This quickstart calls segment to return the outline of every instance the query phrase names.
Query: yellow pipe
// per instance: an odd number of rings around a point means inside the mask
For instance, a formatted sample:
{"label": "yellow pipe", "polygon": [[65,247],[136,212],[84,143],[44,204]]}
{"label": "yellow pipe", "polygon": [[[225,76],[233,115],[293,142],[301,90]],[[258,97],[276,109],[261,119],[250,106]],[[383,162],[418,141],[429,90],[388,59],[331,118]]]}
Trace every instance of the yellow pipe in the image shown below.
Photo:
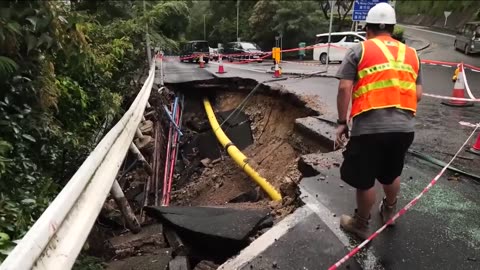
{"label": "yellow pipe", "polygon": [[278,201],[282,200],[281,194],[264,178],[255,171],[247,162],[247,158],[231,141],[226,135],[220,127],[218,122],[216,118],[208,98],[204,98],[203,102],[207,116],[214,133],[218,140],[227,151],[227,152],[236,163],[265,191],[273,201]]}

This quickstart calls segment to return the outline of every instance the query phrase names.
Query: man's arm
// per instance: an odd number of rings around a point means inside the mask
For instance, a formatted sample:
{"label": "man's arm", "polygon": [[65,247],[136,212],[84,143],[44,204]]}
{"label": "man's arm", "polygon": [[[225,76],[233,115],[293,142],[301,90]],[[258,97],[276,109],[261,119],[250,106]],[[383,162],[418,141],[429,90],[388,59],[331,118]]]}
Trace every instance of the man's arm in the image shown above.
{"label": "man's arm", "polygon": [[349,105],[351,100],[353,84],[353,80],[345,79],[341,79],[339,83],[339,85],[337,97],[337,103],[338,119],[341,121],[347,121],[349,117],[347,117]]}
{"label": "man's arm", "polygon": [[348,120],[347,114],[352,95],[352,91],[355,79],[357,75],[357,68],[360,56],[362,52],[362,46],[359,44],[351,49],[347,52],[337,73],[336,77],[340,79],[338,90],[337,98],[337,102],[338,118],[341,121]]}
{"label": "man's arm", "polygon": [[422,98],[423,92],[423,77],[422,66],[419,59],[419,68],[418,75],[416,81],[416,92],[417,102],[420,102]]}

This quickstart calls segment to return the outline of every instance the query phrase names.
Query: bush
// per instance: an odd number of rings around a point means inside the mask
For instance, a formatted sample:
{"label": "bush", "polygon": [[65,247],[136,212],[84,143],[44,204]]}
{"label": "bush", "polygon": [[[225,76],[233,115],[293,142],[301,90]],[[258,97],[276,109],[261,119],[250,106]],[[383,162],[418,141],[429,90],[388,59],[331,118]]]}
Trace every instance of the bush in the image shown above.
{"label": "bush", "polygon": [[396,25],[394,29],[394,31],[392,37],[401,42],[405,42],[404,37],[404,28]]}

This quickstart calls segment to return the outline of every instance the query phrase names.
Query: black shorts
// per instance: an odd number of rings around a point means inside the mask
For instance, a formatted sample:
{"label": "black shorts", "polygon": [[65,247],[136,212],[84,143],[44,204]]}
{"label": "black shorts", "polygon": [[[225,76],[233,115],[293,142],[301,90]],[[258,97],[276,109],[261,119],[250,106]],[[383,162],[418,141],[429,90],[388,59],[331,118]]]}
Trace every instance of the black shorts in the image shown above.
{"label": "black shorts", "polygon": [[373,187],[376,179],[381,183],[385,185],[391,184],[395,179],[401,175],[404,166],[405,156],[408,149],[412,143],[414,138],[414,132],[410,133],[386,133],[370,134],[351,137],[343,153],[344,161],[340,169],[341,179],[354,188],[364,190],[369,189]]}

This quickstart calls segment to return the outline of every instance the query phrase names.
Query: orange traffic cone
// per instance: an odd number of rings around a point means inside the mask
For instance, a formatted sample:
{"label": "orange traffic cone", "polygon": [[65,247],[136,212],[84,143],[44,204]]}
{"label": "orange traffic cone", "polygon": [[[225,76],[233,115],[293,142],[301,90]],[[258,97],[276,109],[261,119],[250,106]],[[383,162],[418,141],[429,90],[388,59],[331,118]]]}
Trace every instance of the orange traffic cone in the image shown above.
{"label": "orange traffic cone", "polygon": [[199,63],[199,67],[201,68],[205,68],[205,63],[203,59],[203,55],[204,54],[200,55]]}
{"label": "orange traffic cone", "polygon": [[272,77],[276,78],[280,78],[281,76],[281,74],[279,66],[277,61],[275,61],[275,65],[274,76]]}
{"label": "orange traffic cone", "polygon": [[[452,97],[457,98],[465,98],[465,83],[463,79],[463,64],[460,64],[457,69],[458,69],[458,73],[457,78],[455,81],[454,86],[452,92]],[[442,104],[450,106],[459,107],[466,107],[473,106],[473,102],[468,102],[464,100],[450,100],[446,101],[443,101]]]}
{"label": "orange traffic cone", "polygon": [[468,150],[470,152],[477,155],[480,155],[480,132],[479,134],[474,145]]}
{"label": "orange traffic cone", "polygon": [[226,73],[226,71],[224,69],[222,57],[222,55],[219,55],[219,63],[218,72],[215,73],[222,74]]}

